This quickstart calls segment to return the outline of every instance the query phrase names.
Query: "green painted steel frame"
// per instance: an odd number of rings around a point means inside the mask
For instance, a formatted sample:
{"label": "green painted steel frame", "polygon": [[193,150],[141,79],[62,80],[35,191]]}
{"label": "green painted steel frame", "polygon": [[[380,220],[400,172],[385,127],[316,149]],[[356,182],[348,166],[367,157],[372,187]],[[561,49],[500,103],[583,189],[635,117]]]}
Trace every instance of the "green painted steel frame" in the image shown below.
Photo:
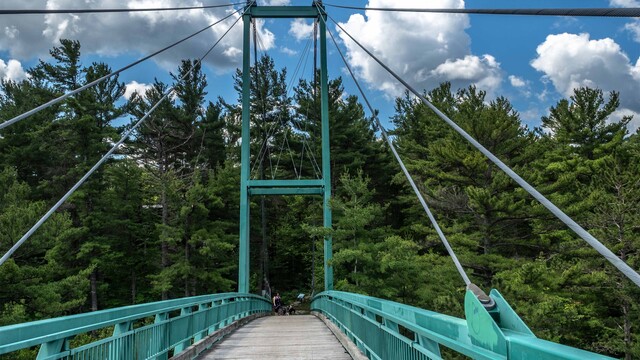
{"label": "green painted steel frame", "polygon": [[318,187],[316,188],[276,188],[254,189],[249,189],[249,195],[324,195],[324,187]]}
{"label": "green painted steel frame", "polygon": [[466,320],[413,307],[394,302],[356,294],[333,291],[323,292],[314,297],[311,308],[322,313],[330,319],[371,359],[443,359],[440,350],[441,345],[475,359],[581,359],[613,359],[608,357],[539,339],[533,334],[496,290],[492,290],[490,296],[496,301],[496,308],[490,311],[486,310],[471,291],[467,291],[465,298],[465,312]]}
{"label": "green painted steel frame", "polygon": [[318,18],[319,12],[315,6],[254,6],[251,10],[251,16],[257,18]]}
{"label": "green painted steel frame", "polygon": [[[235,293],[220,294],[192,297],[130,306],[7,326],[0,327],[0,355],[21,349],[41,345],[37,359],[131,359],[166,358],[170,350],[177,354],[196,341],[200,340],[209,334],[226,326],[237,320],[256,313],[273,311],[269,300],[255,295]],[[69,342],[74,336],[96,330],[114,326],[113,336],[77,348],[69,349]],[[133,324],[148,318],[154,318],[154,322],[134,329]]]}
{"label": "green painted steel frame", "polygon": [[250,174],[250,65],[250,35],[251,15],[247,12],[243,17],[243,71],[242,104],[241,167],[240,192],[240,218],[239,241],[239,260],[238,283],[238,292],[245,293],[249,293],[249,246],[250,222],[249,224],[250,213],[248,183]]}
{"label": "green painted steel frame", "polygon": [[248,187],[249,195],[324,195],[324,181],[320,179],[321,180],[248,180]]}
{"label": "green painted steel frame", "polygon": [[[324,21],[319,21],[320,27],[320,72],[321,106],[322,164],[322,180],[250,180],[250,87],[251,78],[250,65],[250,28],[251,18],[317,18],[322,15],[316,6],[253,6],[245,13],[243,20],[244,24],[243,37],[242,119],[240,209],[239,254],[238,291],[244,293],[249,292],[250,224],[250,210],[249,197],[256,195],[323,195],[323,225],[327,228],[332,228],[332,215],[330,206],[331,192],[330,151],[329,132],[328,79],[326,26]],[[333,290],[333,271],[330,261],[332,257],[332,237],[326,237],[324,243],[325,290]]]}

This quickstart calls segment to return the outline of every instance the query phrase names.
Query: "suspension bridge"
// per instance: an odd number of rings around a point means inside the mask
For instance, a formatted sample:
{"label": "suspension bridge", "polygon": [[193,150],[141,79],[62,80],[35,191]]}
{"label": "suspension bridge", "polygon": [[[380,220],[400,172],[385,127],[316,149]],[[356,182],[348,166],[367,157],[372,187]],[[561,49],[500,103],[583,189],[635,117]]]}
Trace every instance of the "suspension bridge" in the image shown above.
{"label": "suspension bridge", "polygon": [[[242,122],[238,292],[199,296],[155,302],[0,327],[0,355],[38,346],[38,359],[221,359],[230,358],[299,359],[442,359],[445,348],[474,359],[604,359],[608,357],[537,338],[497,289],[487,294],[470,280],[382,125],[326,23],[331,20],[362,49],[466,140],[481,152],[633,282],[640,287],[640,275],[557,207],[432,104],[419,92],[393,71],[393,66],[384,63],[336,23],[319,0],[308,6],[257,6],[253,0],[245,4],[229,4],[241,7],[223,20],[235,17],[235,22],[197,62],[202,61],[235,25],[243,25]],[[466,287],[463,319],[382,299],[333,290],[332,238],[324,238],[324,291],[312,299],[311,306],[314,316],[273,317],[271,299],[249,293],[249,198],[256,195],[316,195],[322,196],[324,227],[332,227],[329,137],[329,120],[327,50],[328,38],[334,43],[384,138],[452,259]],[[320,67],[321,128],[322,162],[319,167],[322,177],[316,180],[254,180],[250,178],[251,23],[260,18],[311,18],[318,27]],[[129,130],[0,260],[0,267],[45,222],[134,132],[174,89],[169,88],[161,99]],[[477,10],[476,13],[523,15],[639,16],[640,10],[636,9],[515,9]],[[222,22],[221,20],[194,34],[75,90],[69,92],[30,111],[0,123],[2,129],[126,70]],[[82,346],[72,347],[70,341],[74,336],[106,329],[110,331],[109,336]],[[474,13],[474,9],[393,9],[397,11]],[[66,11],[75,13],[121,11],[116,9]],[[4,10],[0,15],[35,12]],[[184,8],[138,10],[143,11],[179,10]]]}

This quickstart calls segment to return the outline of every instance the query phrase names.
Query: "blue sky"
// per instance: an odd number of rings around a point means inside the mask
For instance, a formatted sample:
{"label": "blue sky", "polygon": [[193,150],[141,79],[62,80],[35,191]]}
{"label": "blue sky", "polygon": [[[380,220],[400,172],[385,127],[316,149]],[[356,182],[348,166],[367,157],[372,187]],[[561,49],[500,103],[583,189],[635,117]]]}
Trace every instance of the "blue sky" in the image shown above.
{"label": "blue sky", "polygon": [[[328,6],[326,10],[360,40],[416,87],[430,89],[441,81],[452,81],[456,88],[473,83],[488,91],[490,98],[502,95],[509,98],[525,123],[531,127],[540,125],[540,117],[562,97],[567,97],[575,86],[588,85],[621,92],[622,109],[616,116],[640,113],[640,19],[545,17],[480,15],[406,14],[356,11],[336,9]],[[224,16],[223,10],[185,11],[178,14],[160,13],[81,15],[49,15],[0,16],[0,78],[20,79],[23,70],[35,64],[38,58],[47,58],[47,52],[60,37],[79,39],[83,46],[84,64],[102,60],[115,69],[195,31]],[[524,0],[517,2],[502,0],[483,1],[479,0],[355,0],[343,2],[332,0],[326,1],[357,6],[504,8],[519,7],[606,7],[615,6],[640,7],[640,0]],[[286,66],[291,76],[301,57],[308,60],[301,76],[310,77],[312,56],[302,52],[309,38],[308,27],[282,19],[259,24],[260,38],[266,53],[275,58],[278,67]],[[225,23],[153,61],[149,61],[122,74],[120,78],[133,89],[142,89],[156,78],[169,82],[168,72],[176,70],[179,59],[198,56],[230,26]],[[385,124],[393,113],[393,98],[404,90],[354,47],[343,35],[340,42]],[[239,25],[206,63],[209,96],[213,101],[219,95],[233,102],[237,96],[233,90],[232,75],[240,60],[239,52],[241,35]],[[201,0],[106,0],[99,2],[88,0],[36,0],[28,2],[16,0],[0,2],[0,8],[155,7],[199,5]],[[330,42],[330,77],[343,76],[347,94],[358,94]],[[274,4],[309,5],[311,0],[258,0],[259,5]],[[640,125],[639,114],[632,125],[634,129]],[[329,28],[338,35],[334,25]],[[204,3],[223,3],[219,0]]]}

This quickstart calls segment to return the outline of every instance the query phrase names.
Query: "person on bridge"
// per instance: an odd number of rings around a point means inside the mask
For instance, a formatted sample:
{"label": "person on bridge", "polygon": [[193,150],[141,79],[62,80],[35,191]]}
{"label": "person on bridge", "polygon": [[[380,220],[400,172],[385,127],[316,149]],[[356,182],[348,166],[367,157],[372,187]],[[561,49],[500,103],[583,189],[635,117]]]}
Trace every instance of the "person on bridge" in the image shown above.
{"label": "person on bridge", "polygon": [[279,293],[277,291],[272,301],[273,303],[273,310],[277,315],[280,308],[282,305],[282,301]]}

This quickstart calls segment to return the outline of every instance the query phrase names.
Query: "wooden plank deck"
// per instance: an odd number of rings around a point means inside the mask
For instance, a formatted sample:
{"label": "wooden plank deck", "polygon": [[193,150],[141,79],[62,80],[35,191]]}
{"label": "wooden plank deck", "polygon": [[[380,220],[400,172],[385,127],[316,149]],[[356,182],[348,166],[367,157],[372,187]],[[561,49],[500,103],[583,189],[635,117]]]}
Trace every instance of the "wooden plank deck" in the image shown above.
{"label": "wooden plank deck", "polygon": [[295,359],[318,360],[322,359],[341,360],[352,359],[337,339],[321,320],[311,315],[298,315],[294,316],[270,316],[257,319],[240,328],[216,345],[210,350],[200,355],[199,359],[209,360],[228,359],[261,359],[272,360]]}

